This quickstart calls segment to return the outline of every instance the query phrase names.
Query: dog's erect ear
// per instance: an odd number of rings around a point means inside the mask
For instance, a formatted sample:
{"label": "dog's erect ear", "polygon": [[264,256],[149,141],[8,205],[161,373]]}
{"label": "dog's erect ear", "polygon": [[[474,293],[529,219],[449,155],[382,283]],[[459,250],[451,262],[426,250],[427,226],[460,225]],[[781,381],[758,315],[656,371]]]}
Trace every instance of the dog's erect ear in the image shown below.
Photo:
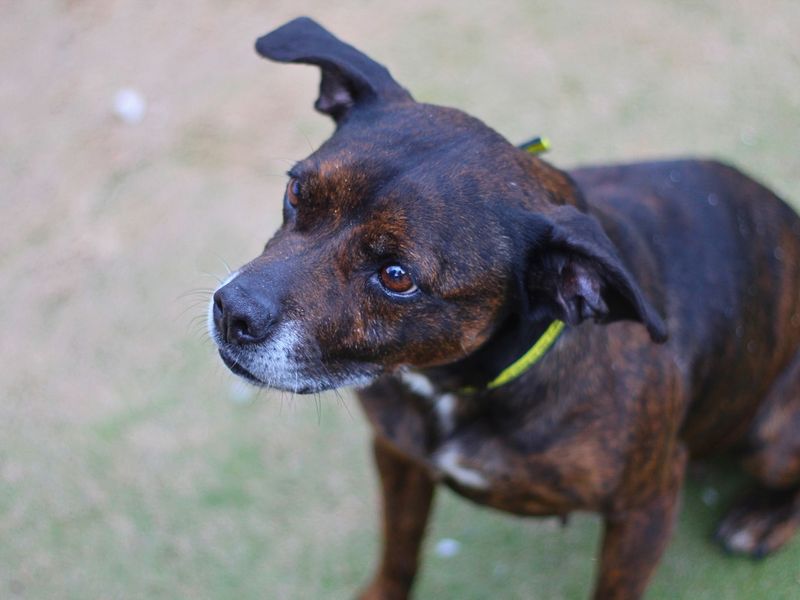
{"label": "dog's erect ear", "polygon": [[615,247],[596,219],[569,206],[559,208],[547,217],[537,216],[528,218],[527,231],[529,253],[527,257],[526,281],[528,309],[540,317],[546,314],[574,325],[588,319],[603,323],[621,320],[634,320],[644,324],[652,340],[659,343],[667,340],[667,332],[663,320],[645,298],[633,277],[624,266]]}
{"label": "dog's erect ear", "polygon": [[411,95],[393,79],[387,69],[351,46],[341,41],[314,21],[306,17],[301,17],[287,23],[257,40],[256,51],[264,57],[281,62],[305,63],[319,66],[322,71],[319,97],[315,104],[317,110],[333,117],[338,124],[354,106],[376,100],[385,101],[411,100]]}

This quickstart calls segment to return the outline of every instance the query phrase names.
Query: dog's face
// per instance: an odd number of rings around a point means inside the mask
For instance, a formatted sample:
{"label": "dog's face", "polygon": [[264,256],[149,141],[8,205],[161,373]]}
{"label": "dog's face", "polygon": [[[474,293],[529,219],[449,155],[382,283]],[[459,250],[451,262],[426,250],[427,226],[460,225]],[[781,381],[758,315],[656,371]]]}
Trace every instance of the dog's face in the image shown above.
{"label": "dog's face", "polygon": [[[350,385],[365,385],[381,374],[403,366],[426,367],[455,362],[478,349],[523,297],[529,313],[576,322],[588,317],[600,319],[635,318],[657,328],[634,283],[619,282],[627,276],[621,266],[596,265],[590,250],[574,258],[569,247],[596,244],[596,224],[587,222],[572,207],[558,206],[571,189],[567,180],[530,159],[481,122],[456,110],[415,103],[383,68],[307,20],[298,20],[259,40],[258,52],[278,60],[315,63],[324,69],[317,109],[334,117],[338,126],[335,134],[312,155],[296,164],[290,171],[283,202],[284,222],[261,255],[240,269],[215,294],[209,310],[209,326],[224,361],[235,372],[258,384],[303,393]],[[531,252],[549,247],[554,251],[537,253],[536,268],[531,266]]]}
{"label": "dog's face", "polygon": [[[423,367],[451,362],[474,351],[490,335],[512,280],[513,241],[504,225],[503,204],[498,201],[509,184],[483,156],[501,157],[514,149],[480,122],[454,110],[411,103],[361,112],[348,120],[325,145],[291,169],[283,201],[283,224],[261,254],[217,292],[210,323],[224,359],[234,370],[277,388],[306,391],[366,383],[383,371],[405,365]],[[244,341],[234,330],[246,324],[254,340]]]}

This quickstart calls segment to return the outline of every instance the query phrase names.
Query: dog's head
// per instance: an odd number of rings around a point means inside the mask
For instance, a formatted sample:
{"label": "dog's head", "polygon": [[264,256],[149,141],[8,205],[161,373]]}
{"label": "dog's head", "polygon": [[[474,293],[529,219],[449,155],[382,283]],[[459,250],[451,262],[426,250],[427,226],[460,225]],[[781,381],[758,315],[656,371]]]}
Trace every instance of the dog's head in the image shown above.
{"label": "dog's head", "polygon": [[310,19],[300,18],[257,40],[256,51],[272,60],[315,64],[323,71],[316,108],[335,119],[337,130],[317,151],[291,168],[283,202],[283,224],[258,257],[243,267],[215,292],[209,311],[209,326],[224,361],[233,371],[258,384],[306,393],[348,385],[365,385],[384,372],[407,366],[422,368],[451,363],[470,355],[488,340],[510,313],[523,312],[530,318],[558,318],[574,324],[588,318],[603,322],[626,318],[643,322],[656,341],[665,338],[663,323],[644,298],[596,220],[573,207],[576,192],[565,175],[521,151],[478,120],[456,110],[415,102],[382,66],[337,39]]}

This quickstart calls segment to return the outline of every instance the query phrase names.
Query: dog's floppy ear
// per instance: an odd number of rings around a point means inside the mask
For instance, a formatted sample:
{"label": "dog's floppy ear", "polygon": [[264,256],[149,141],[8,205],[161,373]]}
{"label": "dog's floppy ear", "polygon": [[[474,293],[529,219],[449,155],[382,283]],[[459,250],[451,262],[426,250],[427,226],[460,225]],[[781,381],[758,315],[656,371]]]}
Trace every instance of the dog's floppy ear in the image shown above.
{"label": "dog's floppy ear", "polygon": [[660,343],[667,340],[667,332],[663,320],[642,294],[638,284],[622,263],[617,250],[596,219],[570,206],[562,206],[546,217],[537,215],[527,218],[526,233],[528,251],[525,282],[529,310],[539,317],[547,315],[575,325],[589,318],[601,324],[619,320],[634,320],[644,324],[652,340]]}
{"label": "dog's floppy ear", "polygon": [[315,104],[317,110],[331,116],[338,124],[354,106],[373,101],[411,100],[411,95],[393,79],[388,70],[353,47],[341,41],[310,18],[300,16],[258,39],[255,46],[259,54],[274,61],[312,64],[320,67],[322,71],[319,97]]}

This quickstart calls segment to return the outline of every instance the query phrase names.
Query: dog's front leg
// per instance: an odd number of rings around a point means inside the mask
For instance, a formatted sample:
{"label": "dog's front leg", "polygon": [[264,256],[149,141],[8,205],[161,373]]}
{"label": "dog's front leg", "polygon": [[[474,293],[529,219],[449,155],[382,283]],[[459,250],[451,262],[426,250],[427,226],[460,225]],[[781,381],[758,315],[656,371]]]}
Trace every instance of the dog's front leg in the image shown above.
{"label": "dog's front leg", "polygon": [[675,452],[672,459],[665,467],[661,483],[645,502],[632,509],[615,511],[605,516],[601,561],[594,596],[594,600],[636,600],[641,598],[648,582],[666,546],[673,528],[686,465],[686,451],[680,446]]}
{"label": "dog's front leg", "polygon": [[380,565],[371,583],[359,596],[359,600],[407,600],[418,567],[419,552],[424,535],[434,493],[434,483],[425,467],[400,454],[378,436],[373,443],[376,466],[379,473],[383,503],[383,545]]}

